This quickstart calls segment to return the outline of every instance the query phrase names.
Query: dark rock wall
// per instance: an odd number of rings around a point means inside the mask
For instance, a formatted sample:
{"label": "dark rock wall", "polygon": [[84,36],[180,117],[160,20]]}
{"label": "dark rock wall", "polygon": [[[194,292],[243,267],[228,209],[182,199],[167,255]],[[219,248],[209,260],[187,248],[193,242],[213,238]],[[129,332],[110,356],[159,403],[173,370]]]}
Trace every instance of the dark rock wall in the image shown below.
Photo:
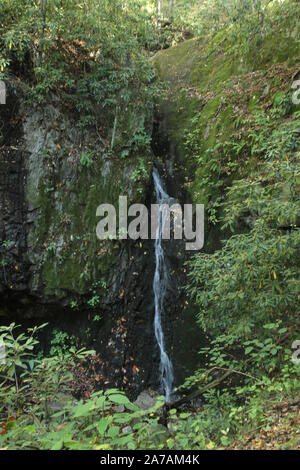
{"label": "dark rock wall", "polygon": [[27,211],[24,193],[24,189],[26,177],[24,166],[24,155],[22,150],[15,150],[8,147],[3,147],[0,152],[0,237],[2,242],[0,250],[1,256],[1,263],[0,284],[2,292],[14,290],[21,291],[25,290],[29,282],[28,261],[26,258],[26,217]]}
{"label": "dark rock wall", "polygon": [[22,117],[19,111],[19,104],[15,89],[8,88],[7,105],[0,105],[0,293],[1,297],[0,308],[0,314],[8,313],[11,301],[15,303],[15,309],[27,290],[30,276],[26,237],[27,227],[27,207],[25,195],[26,180],[25,159],[25,150],[22,144]]}
{"label": "dark rock wall", "polygon": [[[94,348],[100,353],[103,375],[103,379],[99,386],[114,385],[128,389],[134,397],[152,380],[156,380],[153,359],[155,349],[153,328],[152,283],[153,273],[152,242],[141,250],[139,242],[102,242],[96,239],[96,207],[102,203],[113,203],[117,208],[119,195],[127,195],[130,202],[145,202],[152,189],[151,169],[152,156],[150,148],[144,155],[132,155],[124,162],[116,155],[109,155],[106,147],[94,132],[82,132],[75,117],[63,111],[57,98],[50,96],[47,104],[38,108],[27,106],[21,89],[10,86],[8,90],[8,103],[0,108],[0,284],[0,323],[16,321],[25,327],[48,320],[50,326],[43,336],[43,346],[48,349],[53,329],[62,328],[80,338],[83,343]],[[140,126],[145,117],[136,115],[133,120],[123,121],[128,133],[133,134],[135,126]],[[81,154],[91,152],[93,160],[91,168],[80,167]],[[91,306],[90,301],[95,296],[99,297],[95,306]],[[138,158],[142,175],[136,172]]]}
{"label": "dark rock wall", "polygon": [[[48,103],[38,108],[26,105],[21,91],[10,87],[7,106],[0,107],[2,127],[0,154],[0,300],[0,322],[18,321],[25,326],[48,320],[50,326],[43,336],[44,347],[49,349],[53,329],[64,329],[100,353],[102,379],[98,385],[123,387],[133,398],[150,383],[157,388],[159,379],[159,352],[154,338],[153,319],[154,313],[152,284],[154,271],[154,241],[120,241],[100,242],[96,237],[96,207],[102,203],[113,203],[117,208],[119,195],[127,195],[129,202],[142,202],[149,206],[154,201],[152,177],[153,159],[158,166],[170,193],[181,202],[185,202],[182,177],[176,163],[176,156],[166,133],[154,132],[153,137],[155,158],[150,149],[143,154],[129,156],[125,161],[117,155],[110,155],[96,132],[82,132],[75,116],[64,111],[57,97],[49,97]],[[184,284],[184,262],[186,254],[182,245],[171,242],[167,248],[171,283],[168,296],[164,325],[167,347],[174,357],[176,369],[181,367],[176,358],[176,347],[173,340],[180,341],[180,329],[184,326],[185,296],[179,286]],[[130,135],[145,117],[129,113],[134,119],[126,119],[123,124]],[[89,169],[80,165],[81,155],[91,152],[93,162]],[[93,307],[90,302],[95,295],[99,299]]]}

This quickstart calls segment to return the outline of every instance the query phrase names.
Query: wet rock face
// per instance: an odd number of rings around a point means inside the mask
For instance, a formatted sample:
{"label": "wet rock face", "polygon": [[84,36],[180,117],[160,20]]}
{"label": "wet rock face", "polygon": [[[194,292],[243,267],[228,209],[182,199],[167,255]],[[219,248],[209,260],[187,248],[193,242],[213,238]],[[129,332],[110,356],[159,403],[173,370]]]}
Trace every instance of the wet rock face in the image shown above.
{"label": "wet rock face", "polygon": [[152,241],[148,241],[141,244],[137,242],[131,246],[128,255],[128,269],[125,281],[121,290],[122,304],[121,308],[122,316],[117,322],[117,326],[113,330],[105,353],[111,358],[107,362],[106,372],[117,386],[127,389],[131,397],[135,398],[142,389],[149,383],[155,383],[158,366],[156,359],[156,346],[153,323],[154,319],[152,283],[154,271],[154,265]]}
{"label": "wet rock face", "polygon": [[[27,108],[20,93],[11,88],[6,106],[0,108],[0,289],[0,323],[15,321],[27,326],[40,322],[49,321],[51,330],[45,333],[44,343],[49,344],[53,328],[63,328],[100,353],[103,378],[97,386],[117,386],[130,391],[132,397],[136,396],[153,377],[154,336],[153,331],[152,280],[154,270],[152,256],[152,242],[141,249],[138,242],[101,242],[96,237],[96,208],[103,203],[111,203],[116,206],[120,195],[127,195],[133,202],[144,202],[152,184],[132,178],[137,163],[135,156],[125,161],[107,154],[105,146],[93,132],[81,132],[75,117],[63,112],[57,99],[53,97],[49,103],[42,108]],[[144,154],[145,168],[151,173],[151,154]],[[91,167],[80,163],[83,153],[92,160]],[[92,307],[90,301],[97,296],[96,307]],[[140,187],[146,188],[145,193],[141,192]],[[100,317],[101,321],[94,321],[96,316]],[[72,302],[77,307],[72,310]]]}
{"label": "wet rock face", "polygon": [[26,174],[25,167],[25,150],[22,145],[22,125],[17,96],[13,90],[8,89],[7,104],[0,107],[0,222],[0,293],[1,297],[0,312],[4,312],[11,297],[17,301],[23,298],[24,292],[28,289],[29,275],[29,264],[27,255],[26,234],[26,227],[27,207],[25,197]]}
{"label": "wet rock face", "polygon": [[[144,194],[139,192],[144,182],[139,183],[133,175],[136,168],[135,154],[124,161],[116,155],[110,155],[104,141],[95,130],[83,131],[79,123],[79,118],[62,110],[60,100],[54,96],[42,108],[27,107],[18,91],[11,89],[8,95],[7,105],[1,107],[0,138],[0,202],[1,206],[0,223],[2,269],[0,275],[0,291],[18,292],[25,291],[42,305],[36,309],[30,307],[25,315],[40,317],[48,315],[49,310],[43,306],[56,305],[66,308],[73,304],[84,310],[93,294],[98,296],[100,309],[118,303],[122,280],[126,274],[127,266],[122,259],[126,255],[119,242],[99,241],[96,236],[97,217],[96,210],[100,204],[111,203],[117,208],[120,195],[127,195],[135,202],[143,202]],[[140,158],[144,174],[151,163],[151,155],[146,153]],[[134,131],[127,122],[128,132]]]}
{"label": "wet rock face", "polygon": [[26,217],[27,209],[24,194],[24,184],[26,179],[24,165],[24,155],[22,150],[3,147],[0,153],[0,230],[1,248],[0,246],[1,259],[0,288],[2,292],[9,290],[15,285],[18,291],[25,290],[29,280],[28,265],[28,261],[26,258]]}

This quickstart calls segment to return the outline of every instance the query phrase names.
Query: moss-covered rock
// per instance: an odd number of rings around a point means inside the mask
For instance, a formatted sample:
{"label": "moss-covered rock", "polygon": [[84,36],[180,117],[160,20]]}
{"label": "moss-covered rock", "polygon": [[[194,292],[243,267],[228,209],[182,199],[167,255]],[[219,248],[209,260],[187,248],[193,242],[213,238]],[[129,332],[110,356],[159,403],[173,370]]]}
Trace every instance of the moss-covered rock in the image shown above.
{"label": "moss-covered rock", "polygon": [[[281,24],[276,26],[277,31],[263,37],[258,42],[251,44],[248,50],[234,48],[228,32],[208,40],[201,38],[191,39],[174,47],[156,54],[152,60],[159,78],[167,84],[168,92],[163,102],[159,104],[159,111],[162,124],[161,128],[175,147],[177,160],[187,182],[186,188],[195,202],[206,203],[212,196],[217,197],[220,192],[207,185],[203,191],[203,182],[211,171],[211,163],[212,151],[216,145],[226,144],[234,133],[239,119],[254,109],[258,103],[268,103],[272,98],[274,92],[281,89],[286,90],[291,84],[291,78],[299,66],[300,46],[296,35],[286,33],[287,29],[283,18]],[[193,138],[193,149],[189,143],[192,134]]]}
{"label": "moss-covered rock", "polygon": [[41,297],[60,299],[70,304],[72,297],[76,298],[88,295],[95,283],[107,284],[119,262],[120,249],[118,241],[99,241],[96,236],[97,217],[96,212],[98,206],[105,203],[112,204],[118,210],[119,196],[126,195],[129,202],[144,202],[150,178],[152,165],[152,156],[148,139],[143,143],[133,144],[132,140],[135,134],[145,128],[145,121],[150,118],[143,113],[141,107],[134,115],[133,110],[128,109],[128,114],[132,119],[119,118],[114,147],[110,143],[98,138],[94,131],[83,132],[76,120],[66,114],[55,98],[42,109],[25,108],[24,137],[26,151],[28,156],[25,163],[27,171],[25,195],[30,214],[30,222],[27,235],[28,245],[28,256],[32,266],[31,289]]}

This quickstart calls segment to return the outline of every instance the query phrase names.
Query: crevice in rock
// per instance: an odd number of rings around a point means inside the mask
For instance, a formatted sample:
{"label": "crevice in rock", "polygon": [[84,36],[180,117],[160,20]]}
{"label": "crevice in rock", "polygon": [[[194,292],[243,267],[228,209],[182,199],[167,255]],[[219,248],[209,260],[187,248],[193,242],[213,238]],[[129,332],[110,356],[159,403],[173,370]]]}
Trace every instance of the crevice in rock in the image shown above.
{"label": "crevice in rock", "polygon": [[[184,289],[187,281],[185,263],[192,254],[186,251],[184,240],[175,240],[165,241],[165,246],[170,277],[170,286],[167,295],[165,316],[163,323],[167,348],[170,353],[174,368],[175,376],[175,385],[181,384],[185,378],[195,370],[198,364],[199,334],[199,330],[196,324],[194,309],[191,305]],[[182,205],[191,202],[190,197],[184,186],[185,179],[179,159],[176,147],[170,138],[166,120],[161,111],[157,110],[154,119],[152,139],[152,149],[155,156],[155,164],[158,168],[165,182],[168,194]]]}

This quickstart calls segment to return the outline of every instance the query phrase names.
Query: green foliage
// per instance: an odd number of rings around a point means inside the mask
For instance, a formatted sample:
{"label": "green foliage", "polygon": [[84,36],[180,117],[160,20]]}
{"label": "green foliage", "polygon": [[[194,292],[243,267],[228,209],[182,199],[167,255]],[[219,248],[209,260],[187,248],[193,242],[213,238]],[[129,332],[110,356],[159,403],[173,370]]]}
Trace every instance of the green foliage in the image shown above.
{"label": "green foliage", "polygon": [[[299,379],[300,367],[292,363],[290,345],[294,334],[278,322],[263,325],[264,334],[253,335],[252,339],[241,341],[238,332],[219,336],[211,342],[210,348],[201,348],[200,353],[206,358],[203,366],[196,374],[186,380],[184,387],[188,388],[197,386],[203,389],[203,395],[205,403],[199,424],[219,446],[228,446],[237,436],[241,438],[251,429],[261,426],[267,426],[268,420],[266,413],[267,406],[277,402],[278,397],[291,399],[299,394]],[[219,388],[211,386],[223,376],[225,387]]]}
{"label": "green foliage", "polygon": [[63,357],[71,348],[74,349],[76,345],[76,339],[74,336],[70,336],[67,332],[63,331],[64,330],[55,329],[52,334],[51,345],[50,351],[49,353],[51,357]]}
{"label": "green foliage", "polygon": [[94,152],[91,150],[90,150],[86,152],[83,152],[80,159],[79,170],[80,172],[85,168],[89,169],[92,165],[93,164]]}
{"label": "green foliage", "polygon": [[[161,403],[151,410],[147,411],[140,410],[129,402],[127,397],[117,390],[108,390],[104,393],[100,392],[94,393],[88,401],[75,403],[70,399],[61,410],[53,413],[46,426],[42,422],[30,424],[30,419],[24,416],[19,418],[20,423],[15,423],[1,439],[1,444],[7,445],[11,448],[32,448],[58,450],[64,449],[75,450],[93,449],[99,450],[125,448],[130,449],[136,449],[139,441],[148,437],[151,427],[153,441],[159,440],[159,435],[164,432],[158,422],[158,418],[151,418],[150,415],[157,411],[162,405]],[[115,406],[121,404],[124,408],[124,412],[115,412]]]}
{"label": "green foliage", "polygon": [[[277,397],[294,397],[299,390],[298,369],[291,361],[291,351],[285,348],[283,340],[288,331],[278,322],[264,325],[265,338],[241,343],[237,335],[224,335],[215,339],[210,348],[201,351],[207,358],[207,365],[193,377],[186,381],[185,387],[212,383],[218,370],[228,370],[235,373],[239,379],[224,390],[211,389],[204,392],[205,402],[197,412],[170,410],[168,418],[168,428],[162,425],[160,419],[165,400],[160,397],[150,410],[141,410],[117,389],[95,392],[86,400],[75,400],[71,394],[74,368],[77,362],[83,360],[91,351],[61,348],[53,357],[37,357],[31,368],[24,370],[21,379],[20,394],[16,393],[16,387],[5,378],[0,380],[0,448],[15,449],[87,450],[130,449],[209,449],[226,447],[240,434],[256,426],[265,426],[269,423],[264,413],[267,402],[276,403]],[[3,331],[6,344],[13,351],[15,346],[11,346],[11,333],[16,328],[12,325]],[[30,343],[30,335],[22,334],[16,344]],[[22,364],[28,361],[27,348],[21,348]],[[56,342],[66,344],[66,337],[56,334]],[[277,371],[276,378],[269,377],[270,371]],[[245,405],[241,405],[241,397],[245,397]],[[233,349],[236,353],[236,358],[231,357]]]}
{"label": "green foliage", "polygon": [[35,363],[34,348],[38,343],[36,336],[39,331],[44,328],[45,324],[38,327],[30,328],[26,331],[29,334],[23,333],[17,335],[16,330],[21,326],[13,323],[8,326],[0,326],[0,343],[5,346],[5,359],[3,363],[0,367],[1,374],[4,379],[4,383],[10,381],[14,382],[14,386],[17,394],[19,391],[19,380],[20,370],[28,370],[32,369]]}
{"label": "green foliage", "polygon": [[13,242],[9,240],[3,240],[1,244],[0,242],[0,253],[1,257],[0,259],[0,263],[2,267],[4,280],[7,282],[6,266],[8,265],[7,255],[9,250],[13,245]]}
{"label": "green foliage", "polygon": [[138,129],[136,133],[134,135],[132,140],[132,144],[133,148],[137,151],[141,151],[146,148],[148,147],[151,142],[151,139],[145,130],[146,129],[140,128],[142,129]]}
{"label": "green foliage", "polygon": [[[66,335],[55,333],[51,357],[38,357],[32,362],[32,348],[39,343],[33,337],[42,327],[29,330],[30,335],[23,333],[15,339],[14,335],[15,327],[14,323],[8,327],[1,327],[1,340],[5,343],[7,352],[6,361],[1,370],[6,373],[0,382],[0,426],[2,430],[0,437],[0,446],[16,449],[87,449],[126,448],[130,449],[152,447],[160,443],[160,436],[166,434],[166,430],[159,424],[158,410],[163,406],[163,400],[158,400],[157,404],[148,412],[135,407],[123,393],[115,389],[95,393],[86,401],[77,401],[71,396],[72,372],[77,362],[94,352],[82,349],[66,348]],[[17,367],[23,370],[20,390],[17,382],[10,385],[10,374],[16,374]],[[117,411],[117,406],[122,407],[122,411]],[[57,349],[57,344],[64,346]],[[26,367],[30,362],[30,368]]]}
{"label": "green foliage", "polygon": [[[208,229],[214,224],[225,232],[221,247],[212,253],[198,253],[187,265],[189,272],[187,290],[198,307],[197,319],[200,327],[212,337],[210,347],[200,350],[203,366],[184,383],[187,389],[198,388],[205,402],[201,415],[201,430],[218,446],[230,446],[238,435],[241,439],[255,428],[267,428],[273,417],[265,412],[267,408],[287,397],[299,396],[299,366],[293,364],[291,346],[299,331],[300,226],[299,145],[299,113],[292,102],[291,91],[284,87],[267,97],[260,91],[254,91],[256,84],[249,82],[251,96],[244,92],[240,96],[241,103],[237,104],[235,93],[211,100],[203,109],[213,111],[209,122],[205,120],[203,111],[196,114],[186,133],[186,151],[195,159],[198,170],[197,189],[207,196]],[[264,13],[269,15],[253,34],[252,50],[242,49],[237,52],[242,40],[236,37],[236,45],[227,29],[216,35],[214,46],[222,39],[225,54],[238,53],[238,59],[242,62],[248,53],[253,56],[261,41],[273,30],[278,11],[274,1],[274,6]],[[218,130],[222,117],[232,104],[236,118]],[[246,16],[238,19],[240,25],[232,25],[232,34],[252,27]],[[298,8],[295,2],[285,2],[288,16]],[[218,121],[215,127],[211,117],[215,117]],[[293,21],[287,20],[293,29]]]}
{"label": "green foliage", "polygon": [[144,161],[140,156],[138,159],[136,168],[133,171],[131,175],[131,180],[137,183],[137,193],[142,193],[143,191],[143,186],[149,179],[150,174],[149,173],[149,167],[147,167]]}
{"label": "green foliage", "polygon": [[202,117],[196,116],[192,131],[187,134],[187,148],[195,153],[198,164],[204,166],[206,178],[199,184],[203,188],[210,186],[208,208],[215,218],[209,222],[220,224],[227,234],[227,239],[223,241],[222,248],[211,254],[205,253],[197,254],[189,265],[189,283],[187,288],[199,307],[197,317],[200,327],[213,336],[210,347],[201,349],[200,353],[205,360],[203,366],[184,383],[187,388],[196,387],[202,390],[206,402],[202,415],[201,426],[208,425],[213,441],[222,446],[229,446],[238,435],[244,436],[251,428],[269,426],[265,410],[279,399],[299,394],[299,367],[292,364],[290,347],[299,330],[299,248],[300,242],[299,219],[300,196],[299,177],[299,115],[293,107],[290,93],[277,92],[267,110],[258,106],[248,115],[236,120],[236,130],[226,142],[219,142],[203,151],[199,126]]}
{"label": "green foliage", "polygon": [[[203,328],[213,332],[230,332],[237,330],[241,336],[247,336],[251,331],[269,320],[281,319],[286,324],[290,324],[297,314],[299,307],[299,245],[300,239],[299,222],[300,218],[299,137],[299,122],[298,112],[289,116],[290,108],[286,108],[286,100],[284,95],[280,100],[276,100],[268,115],[265,111],[258,111],[242,123],[244,131],[243,144],[232,142],[220,156],[217,146],[212,150],[215,160],[222,159],[222,168],[232,161],[243,161],[243,166],[234,174],[235,178],[233,184],[227,187],[225,201],[221,204],[222,214],[220,219],[224,229],[230,229],[235,234],[224,243],[223,248],[210,255],[201,253],[195,257],[191,268],[189,290],[200,307],[198,319]],[[215,174],[210,173],[211,185]],[[220,206],[219,200],[213,202]]]}
{"label": "green foliage", "polygon": [[138,8],[139,3],[134,0],[111,2],[107,0],[87,0],[79,3],[75,0],[64,1],[56,0],[47,3],[45,13],[41,8],[41,2],[24,1],[21,6],[16,0],[4,0],[1,5],[0,20],[0,56],[1,70],[0,79],[25,71],[23,75],[31,88],[31,99],[40,103],[52,92],[60,95],[64,101],[69,101],[78,110],[83,126],[90,126],[103,121],[102,117],[104,112],[108,129],[112,126],[114,111],[117,105],[124,114],[132,100],[139,106],[151,106],[151,94],[155,92],[156,85],[152,84],[154,76],[152,68],[140,47],[140,42],[145,36],[144,27],[149,31],[150,20],[146,21],[145,10]]}
{"label": "green foliage", "polygon": [[174,25],[185,30],[189,31],[198,36],[208,36],[214,39],[216,45],[223,47],[225,46],[225,53],[230,54],[233,52],[239,56],[241,52],[248,53],[253,53],[253,48],[259,47],[264,37],[270,33],[282,19],[283,10],[286,21],[286,24],[292,29],[298,28],[296,17],[298,10],[298,6],[295,0],[286,0],[284,3],[280,0],[268,1],[270,0],[206,0],[200,2],[196,0],[177,0],[175,7]]}

